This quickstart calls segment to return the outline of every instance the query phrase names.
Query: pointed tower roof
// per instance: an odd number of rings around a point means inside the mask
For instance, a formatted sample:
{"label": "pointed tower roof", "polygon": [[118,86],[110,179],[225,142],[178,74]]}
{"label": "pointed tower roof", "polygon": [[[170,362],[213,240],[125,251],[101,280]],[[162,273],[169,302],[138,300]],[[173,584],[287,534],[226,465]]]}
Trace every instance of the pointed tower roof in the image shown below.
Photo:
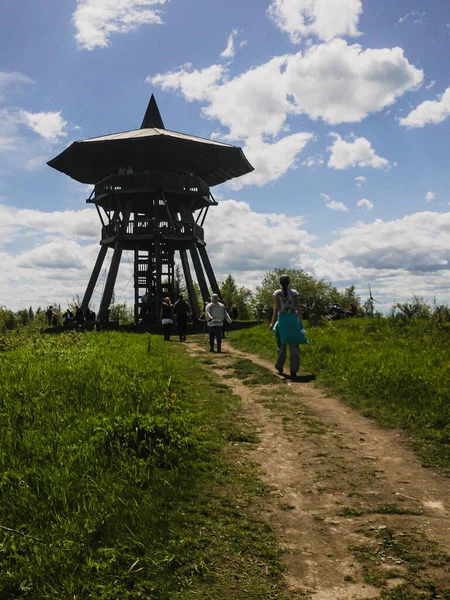
{"label": "pointed tower roof", "polygon": [[152,128],[165,129],[165,128],[160,112],[153,94],[152,93],[149,103],[143,120],[140,128],[145,129]]}

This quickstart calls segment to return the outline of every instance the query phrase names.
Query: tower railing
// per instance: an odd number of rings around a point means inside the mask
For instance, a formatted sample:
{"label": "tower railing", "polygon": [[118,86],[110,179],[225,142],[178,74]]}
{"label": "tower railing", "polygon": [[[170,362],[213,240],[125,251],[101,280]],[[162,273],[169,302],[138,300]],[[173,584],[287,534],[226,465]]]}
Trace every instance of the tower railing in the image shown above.
{"label": "tower railing", "polygon": [[146,220],[141,217],[127,222],[126,232],[122,231],[122,226],[120,222],[111,223],[106,225],[103,229],[102,239],[114,238],[124,234],[129,235],[136,235],[153,236],[157,234],[161,234],[165,236],[186,236],[198,239],[204,242],[204,228],[192,222],[183,222],[175,221],[174,226],[160,222],[158,224],[152,220]]}
{"label": "tower railing", "polygon": [[209,187],[206,184],[200,177],[194,175],[160,172],[146,172],[144,173],[122,174],[114,174],[107,177],[96,184],[90,199],[93,203],[102,196],[111,192],[118,193],[154,191],[160,189],[166,192],[171,192],[192,195],[200,195],[207,198],[212,206],[218,204],[211,195]]}

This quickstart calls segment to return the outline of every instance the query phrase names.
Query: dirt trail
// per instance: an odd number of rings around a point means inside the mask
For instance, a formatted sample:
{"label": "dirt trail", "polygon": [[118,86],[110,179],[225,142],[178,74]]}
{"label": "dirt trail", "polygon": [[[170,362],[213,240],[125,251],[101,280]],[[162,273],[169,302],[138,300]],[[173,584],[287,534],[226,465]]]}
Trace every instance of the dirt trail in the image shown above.
{"label": "dirt trail", "polygon": [[301,591],[314,600],[360,600],[380,597],[381,592],[400,586],[423,595],[394,596],[400,598],[450,598],[446,593],[450,588],[450,479],[430,469],[423,468],[402,434],[394,430],[384,430],[311,383],[291,382],[275,374],[269,384],[246,383],[232,370],[237,360],[247,359],[273,373],[273,364],[235,349],[224,341],[223,354],[210,354],[200,342],[186,345],[190,352],[210,361],[214,369],[243,401],[244,417],[255,425],[260,441],[255,449],[249,451],[251,459],[261,465],[262,479],[271,491],[263,517],[270,523],[281,544],[287,569],[286,582],[290,589]]}

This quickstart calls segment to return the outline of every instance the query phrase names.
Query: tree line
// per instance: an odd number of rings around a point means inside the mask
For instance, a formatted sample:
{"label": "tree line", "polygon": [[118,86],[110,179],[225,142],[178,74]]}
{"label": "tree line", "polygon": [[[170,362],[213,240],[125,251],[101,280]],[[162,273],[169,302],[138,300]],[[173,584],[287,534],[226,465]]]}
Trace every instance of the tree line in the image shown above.
{"label": "tree line", "polygon": [[[381,313],[375,313],[371,297],[361,303],[360,297],[356,295],[354,284],[340,292],[331,282],[316,278],[301,269],[285,269],[277,268],[265,274],[255,291],[237,284],[235,278],[230,274],[223,280],[218,283],[222,300],[230,310],[234,307],[239,320],[270,320],[272,315],[274,291],[279,288],[279,276],[286,273],[290,278],[292,287],[299,292],[304,318],[311,325],[320,323],[330,306],[339,305],[344,313],[349,310],[351,304],[355,304],[359,315],[382,316]],[[411,301],[394,304],[388,316],[406,320],[421,318],[437,318],[450,322],[450,310],[445,306],[432,305],[414,295]],[[46,326],[45,309],[38,307],[36,311],[31,307],[15,312],[0,306],[0,331],[14,329],[32,324],[42,327]],[[132,323],[134,318],[134,309],[124,302],[115,304],[111,308],[110,320],[122,323]],[[186,287],[180,268],[175,270],[174,287],[174,298],[181,294],[186,294]],[[203,301],[198,283],[194,283],[199,308],[203,309]],[[62,324],[61,305],[52,304],[57,316]],[[81,298],[77,297],[67,304],[69,309],[74,309],[75,305],[80,303]]]}

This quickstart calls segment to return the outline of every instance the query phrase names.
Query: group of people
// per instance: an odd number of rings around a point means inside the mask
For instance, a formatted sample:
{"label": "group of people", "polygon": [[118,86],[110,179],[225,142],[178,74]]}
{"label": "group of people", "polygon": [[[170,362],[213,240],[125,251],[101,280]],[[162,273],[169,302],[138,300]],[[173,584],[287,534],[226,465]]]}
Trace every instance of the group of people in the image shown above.
{"label": "group of people", "polygon": [[178,328],[179,341],[186,342],[187,324],[190,317],[191,310],[189,305],[181,293],[173,306],[169,297],[164,298],[161,306],[160,317],[165,341],[170,341],[171,327],[175,320]]}
{"label": "group of people", "polygon": [[[171,329],[172,325],[176,321],[179,339],[182,342],[186,342],[187,326],[191,313],[190,307],[184,298],[181,293],[173,306],[169,297],[164,298],[161,306],[160,317],[165,341],[170,341]],[[206,304],[204,315],[207,326],[208,326],[210,351],[213,352],[216,346],[217,352],[221,353],[224,324],[233,322],[224,304],[220,302],[218,294],[212,294],[210,301]]]}
{"label": "group of people", "polygon": [[[78,306],[74,306],[74,312],[69,308],[62,314],[63,324],[65,327],[76,326],[86,326],[95,323],[96,313],[89,308],[83,310]],[[58,324],[58,312],[54,310],[53,306],[51,304],[45,312],[45,313],[49,327],[56,327]]]}

